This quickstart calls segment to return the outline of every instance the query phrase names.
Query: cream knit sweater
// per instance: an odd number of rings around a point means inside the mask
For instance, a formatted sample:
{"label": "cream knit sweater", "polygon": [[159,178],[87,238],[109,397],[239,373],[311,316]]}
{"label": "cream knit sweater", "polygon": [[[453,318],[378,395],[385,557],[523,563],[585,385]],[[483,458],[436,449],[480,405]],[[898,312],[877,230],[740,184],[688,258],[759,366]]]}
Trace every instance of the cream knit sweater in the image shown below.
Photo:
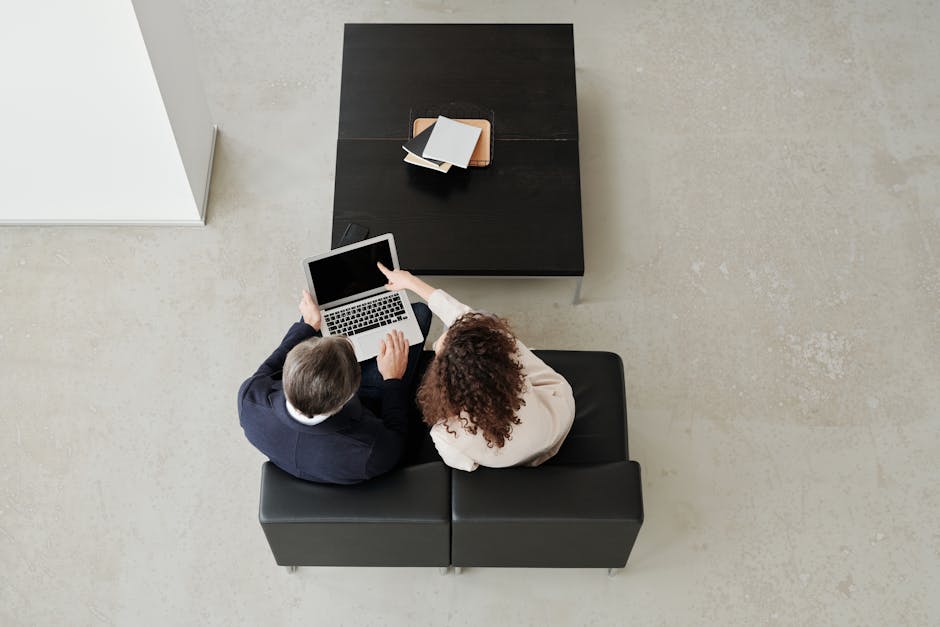
{"label": "cream knit sweater", "polygon": [[[566,380],[537,357],[524,345],[516,340],[517,358],[522,365],[526,380],[523,395],[524,405],[516,412],[521,424],[513,425],[511,436],[501,448],[489,447],[481,432],[472,435],[463,430],[456,416],[447,421],[455,435],[447,431],[444,423],[437,424],[429,430],[433,441],[445,464],[461,470],[472,471],[479,467],[537,466],[556,454],[574,422],[575,404],[571,388]],[[427,301],[431,311],[449,327],[458,317],[472,310],[442,290],[436,290]]]}

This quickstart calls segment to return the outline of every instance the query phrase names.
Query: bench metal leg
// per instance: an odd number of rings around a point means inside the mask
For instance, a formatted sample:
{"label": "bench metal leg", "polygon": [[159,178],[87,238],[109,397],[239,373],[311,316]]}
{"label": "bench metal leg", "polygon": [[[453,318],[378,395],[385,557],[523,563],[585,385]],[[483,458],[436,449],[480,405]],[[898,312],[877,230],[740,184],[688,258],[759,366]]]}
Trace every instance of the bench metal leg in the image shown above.
{"label": "bench metal leg", "polygon": [[620,568],[608,568],[607,571],[608,577],[613,577],[617,575],[622,569]]}
{"label": "bench metal leg", "polygon": [[449,571],[449,567],[445,566],[443,567],[439,567],[439,573],[442,575],[447,575]]}
{"label": "bench metal leg", "polygon": [[297,572],[299,566],[293,565],[285,567],[287,568],[288,573],[293,573]]}
{"label": "bench metal leg", "polygon": [[454,570],[455,575],[460,575],[462,572],[463,568],[455,565]]}

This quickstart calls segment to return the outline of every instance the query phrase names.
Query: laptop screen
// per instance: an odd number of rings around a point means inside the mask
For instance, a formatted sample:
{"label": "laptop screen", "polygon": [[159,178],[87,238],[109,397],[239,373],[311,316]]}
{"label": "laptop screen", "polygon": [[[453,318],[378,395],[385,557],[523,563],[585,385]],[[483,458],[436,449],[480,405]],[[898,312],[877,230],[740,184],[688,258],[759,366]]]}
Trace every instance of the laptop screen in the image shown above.
{"label": "laptop screen", "polygon": [[326,304],[384,286],[387,282],[386,278],[376,266],[376,262],[382,262],[386,267],[393,268],[392,255],[388,240],[384,239],[373,244],[357,248],[308,263],[310,274],[316,293],[316,299],[321,304]]}

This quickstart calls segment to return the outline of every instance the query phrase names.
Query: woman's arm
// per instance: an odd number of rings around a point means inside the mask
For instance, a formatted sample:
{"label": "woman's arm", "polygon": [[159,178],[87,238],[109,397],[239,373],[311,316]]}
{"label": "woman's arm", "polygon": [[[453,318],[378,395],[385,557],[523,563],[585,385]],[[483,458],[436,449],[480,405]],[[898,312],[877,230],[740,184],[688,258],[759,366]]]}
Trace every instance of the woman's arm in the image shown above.
{"label": "woman's arm", "polygon": [[391,291],[406,289],[415,293],[427,302],[436,289],[422,280],[416,277],[406,270],[391,270],[386,267],[380,262],[378,262],[378,268],[386,277],[388,281],[386,288]]}
{"label": "woman's arm", "polygon": [[430,429],[431,438],[439,454],[446,465],[456,469],[471,472],[477,469],[479,464],[459,449],[451,444],[450,439],[454,437],[447,432],[445,427],[440,423]]}
{"label": "woman's arm", "polygon": [[471,308],[461,303],[445,292],[432,286],[405,270],[390,270],[379,262],[378,267],[388,279],[386,288],[393,291],[404,289],[410,290],[426,301],[433,313],[441,319],[445,326],[450,326],[460,316],[471,311]]}

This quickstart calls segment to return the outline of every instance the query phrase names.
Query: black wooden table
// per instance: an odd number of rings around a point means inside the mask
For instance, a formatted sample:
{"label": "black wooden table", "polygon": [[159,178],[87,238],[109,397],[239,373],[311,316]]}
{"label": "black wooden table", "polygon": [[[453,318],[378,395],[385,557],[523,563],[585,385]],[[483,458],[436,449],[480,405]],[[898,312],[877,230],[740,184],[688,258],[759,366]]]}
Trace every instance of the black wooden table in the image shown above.
{"label": "black wooden table", "polygon": [[[347,24],[345,28],[332,235],[335,246],[349,221],[366,225],[372,234],[394,233],[402,267],[420,275],[533,277],[572,277],[578,279],[577,300],[584,269],[573,34],[572,25],[474,24]],[[412,112],[454,102],[470,103],[493,112],[494,147],[491,166],[464,170],[454,167],[445,175],[404,163],[401,145],[407,140]]]}

